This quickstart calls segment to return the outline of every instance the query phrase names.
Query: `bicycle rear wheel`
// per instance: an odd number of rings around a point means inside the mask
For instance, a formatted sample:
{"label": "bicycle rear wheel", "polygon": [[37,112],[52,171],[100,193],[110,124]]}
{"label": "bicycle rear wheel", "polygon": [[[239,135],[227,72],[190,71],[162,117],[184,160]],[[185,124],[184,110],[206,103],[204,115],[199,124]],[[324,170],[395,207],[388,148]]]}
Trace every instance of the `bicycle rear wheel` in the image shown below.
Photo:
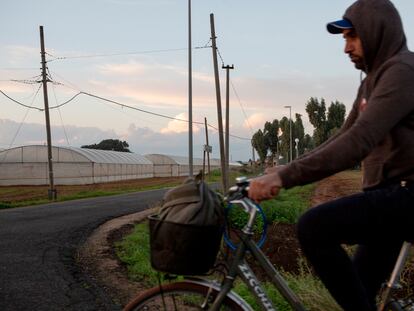
{"label": "bicycle rear wheel", "polygon": [[403,309],[401,305],[397,302],[395,301],[391,301],[391,302],[386,305],[388,306],[386,306],[384,311],[403,311],[406,309]]}
{"label": "bicycle rear wheel", "polygon": [[[147,311],[156,310],[181,311],[204,310],[208,310],[211,304],[219,291],[216,286],[211,287],[211,285],[205,282],[186,280],[184,281],[176,282],[154,287],[145,291],[136,297],[124,307],[124,311],[138,311],[143,310]],[[239,297],[233,294],[228,294],[224,300],[220,310],[250,311],[252,309],[246,305],[244,301]]]}

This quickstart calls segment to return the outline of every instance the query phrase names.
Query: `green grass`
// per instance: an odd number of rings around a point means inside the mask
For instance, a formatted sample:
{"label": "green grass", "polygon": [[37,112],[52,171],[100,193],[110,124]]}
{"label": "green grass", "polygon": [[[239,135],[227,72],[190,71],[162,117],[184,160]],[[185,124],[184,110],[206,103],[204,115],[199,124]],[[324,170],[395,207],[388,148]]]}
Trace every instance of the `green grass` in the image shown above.
{"label": "green grass", "polygon": [[[289,286],[298,296],[307,309],[311,311],[338,311],[342,310],[336,303],[331,296],[320,280],[314,277],[309,268],[303,260],[300,260],[299,264],[301,268],[300,272],[296,275],[282,271],[282,276],[287,282]],[[277,308],[277,310],[284,311],[294,311],[271,283],[266,282],[262,284],[269,298]],[[237,281],[234,290],[236,292],[251,305],[254,310],[261,310],[256,300],[247,287],[247,285],[240,281]]]}
{"label": "green grass", "polygon": [[147,222],[141,223],[135,226],[134,230],[131,234],[127,236],[121,241],[116,243],[115,246],[116,253],[120,260],[126,264],[129,278],[135,281],[138,281],[149,287],[153,286],[157,283],[158,277],[158,273],[152,269],[150,262],[149,247],[149,235]]}
{"label": "green grass", "polygon": [[267,219],[269,223],[277,222],[288,223],[292,224],[297,222],[300,215],[309,207],[310,201],[315,189],[315,184],[311,184],[305,186],[297,187],[287,190],[282,190],[277,198],[267,201],[262,202],[261,205],[265,213]]}
{"label": "green grass", "polygon": [[[297,187],[287,190],[282,190],[279,195],[279,196],[274,199],[262,202],[260,205],[262,208],[268,224],[271,224],[276,222],[281,223],[287,223],[292,224],[296,223],[299,217],[309,206],[310,199],[315,189],[315,184],[311,184],[301,187]],[[242,208],[233,205],[232,208],[228,210],[228,217],[232,227],[242,229],[247,221],[248,215],[244,212]],[[261,217],[259,217],[255,225],[254,229],[256,233],[261,233],[263,226],[263,222]]]}

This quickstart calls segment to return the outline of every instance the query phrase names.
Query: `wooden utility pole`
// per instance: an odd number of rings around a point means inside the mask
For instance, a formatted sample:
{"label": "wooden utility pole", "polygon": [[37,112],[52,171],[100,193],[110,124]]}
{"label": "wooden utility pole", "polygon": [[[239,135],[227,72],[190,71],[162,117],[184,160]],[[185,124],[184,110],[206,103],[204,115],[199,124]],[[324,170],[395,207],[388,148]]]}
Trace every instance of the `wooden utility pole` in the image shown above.
{"label": "wooden utility pole", "polygon": [[45,50],[44,39],[43,26],[40,26],[40,34],[41,54],[42,74],[42,78],[44,101],[45,110],[46,126],[47,139],[48,159],[49,183],[50,187],[48,191],[48,196],[49,200],[55,200],[57,197],[57,192],[54,186],[54,179],[52,158],[52,154],[51,133],[50,128],[49,107],[48,100],[47,83],[49,80],[47,76],[46,69],[46,63]]}
{"label": "wooden utility pole", "polygon": [[221,162],[221,169],[223,194],[226,194],[228,189],[227,180],[226,164],[226,160],[224,146],[222,117],[221,96],[220,87],[218,66],[217,57],[217,52],[215,31],[214,22],[214,15],[212,12],[210,15],[211,32],[212,48],[214,66],[215,80],[216,93],[217,107],[218,118],[219,134],[220,156]]}
{"label": "wooden utility pole", "polygon": [[211,151],[210,150],[208,135],[208,129],[207,122],[207,118],[204,118],[205,124],[206,143],[207,149],[208,147],[207,154],[208,170],[208,174],[210,177],[210,159],[209,155]]}
{"label": "wooden utility pole", "polygon": [[226,169],[227,185],[229,185],[229,163],[230,159],[229,148],[229,95],[229,79],[230,81],[229,75],[229,71],[230,69],[234,69],[234,65],[228,66],[230,65],[224,66],[223,64],[222,68],[227,70],[226,71],[226,131],[225,129],[226,134],[225,138],[226,158]]}

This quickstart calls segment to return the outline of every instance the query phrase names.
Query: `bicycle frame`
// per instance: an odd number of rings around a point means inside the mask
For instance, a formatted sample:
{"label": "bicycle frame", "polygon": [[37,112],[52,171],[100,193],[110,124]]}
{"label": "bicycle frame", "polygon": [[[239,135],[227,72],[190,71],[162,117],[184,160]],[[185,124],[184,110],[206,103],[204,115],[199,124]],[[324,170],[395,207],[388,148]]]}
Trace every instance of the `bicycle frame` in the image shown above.
{"label": "bicycle frame", "polygon": [[229,203],[241,205],[249,215],[248,221],[241,234],[241,242],[238,247],[233,258],[227,275],[222,285],[221,291],[217,296],[212,306],[209,310],[214,311],[219,310],[221,303],[232,288],[235,279],[238,275],[248,287],[264,310],[271,311],[277,311],[276,307],[273,305],[263,289],[260,282],[244,258],[247,250],[250,251],[253,256],[271,279],[274,285],[290,305],[296,311],[307,311],[296,295],[289,287],[283,278],[252,239],[253,231],[253,227],[257,214],[257,208],[251,200],[245,197],[239,200],[233,200]]}
{"label": "bicycle frame", "polygon": [[399,283],[399,279],[408,257],[412,243],[408,242],[404,242],[403,244],[395,265],[390,278],[386,285],[381,298],[381,302],[378,306],[378,311],[384,311],[386,306],[390,301],[394,290],[400,287]]}

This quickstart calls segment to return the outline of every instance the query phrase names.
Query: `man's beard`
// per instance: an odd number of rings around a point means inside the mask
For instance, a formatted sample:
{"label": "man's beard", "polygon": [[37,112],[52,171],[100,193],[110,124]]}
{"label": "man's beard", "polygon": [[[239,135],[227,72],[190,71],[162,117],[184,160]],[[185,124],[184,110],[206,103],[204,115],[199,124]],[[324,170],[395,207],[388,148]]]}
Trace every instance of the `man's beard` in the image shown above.
{"label": "man's beard", "polygon": [[365,66],[365,62],[363,58],[355,56],[350,55],[350,58],[353,63],[354,63],[355,67],[356,68],[360,70],[364,70],[366,69]]}

